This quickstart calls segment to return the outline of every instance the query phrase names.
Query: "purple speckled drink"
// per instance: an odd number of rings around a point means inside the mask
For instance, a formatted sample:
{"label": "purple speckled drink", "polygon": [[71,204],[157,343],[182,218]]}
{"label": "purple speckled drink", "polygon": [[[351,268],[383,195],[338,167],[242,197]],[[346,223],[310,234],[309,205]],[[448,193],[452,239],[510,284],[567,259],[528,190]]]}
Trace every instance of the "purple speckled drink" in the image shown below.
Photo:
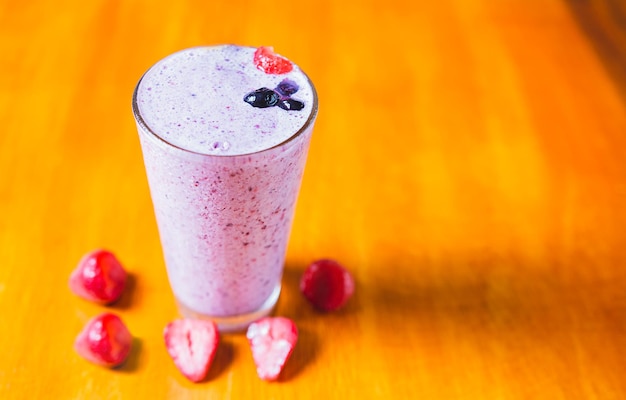
{"label": "purple speckled drink", "polygon": [[211,318],[217,322],[221,330],[238,330],[270,312],[278,299],[287,243],[317,108],[315,89],[305,74],[296,65],[289,73],[271,74],[261,71],[253,61],[255,48],[226,45],[187,49],[165,58],[149,69],[140,81],[134,93],[133,106],[169,279],[181,313],[186,316]]}

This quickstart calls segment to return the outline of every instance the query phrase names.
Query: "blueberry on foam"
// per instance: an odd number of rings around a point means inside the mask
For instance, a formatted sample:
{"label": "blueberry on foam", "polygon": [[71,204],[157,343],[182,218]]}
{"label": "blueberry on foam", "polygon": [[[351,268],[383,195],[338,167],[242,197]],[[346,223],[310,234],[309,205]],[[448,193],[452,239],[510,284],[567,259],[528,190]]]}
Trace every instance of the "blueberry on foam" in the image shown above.
{"label": "blueberry on foam", "polygon": [[269,89],[265,87],[261,88],[249,93],[244,96],[244,101],[253,106],[259,108],[266,108],[276,106],[284,110],[291,111],[298,111],[304,109],[304,103],[298,100],[290,98],[290,96],[299,90],[299,86],[293,81],[288,79],[283,79],[274,90]]}
{"label": "blueberry on foam", "polygon": [[279,101],[277,105],[282,109],[289,111],[292,110],[298,111],[304,108],[304,103],[300,101],[291,98],[287,98]]}
{"label": "blueberry on foam", "polygon": [[284,79],[279,83],[275,89],[276,92],[285,97],[289,97],[295,93],[299,90],[299,86],[293,81],[288,79]]}
{"label": "blueberry on foam", "polygon": [[244,101],[254,107],[261,108],[265,108],[274,106],[278,103],[279,99],[279,95],[273,90],[263,87],[247,94],[244,97]]}

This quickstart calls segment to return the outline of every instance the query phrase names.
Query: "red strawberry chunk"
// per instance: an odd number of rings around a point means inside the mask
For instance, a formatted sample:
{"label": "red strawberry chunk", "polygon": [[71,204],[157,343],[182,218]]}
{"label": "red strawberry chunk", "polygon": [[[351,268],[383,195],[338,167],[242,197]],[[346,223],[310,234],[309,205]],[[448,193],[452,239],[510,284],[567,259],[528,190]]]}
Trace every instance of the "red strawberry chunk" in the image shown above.
{"label": "red strawberry chunk", "polygon": [[333,311],[343,306],[353,294],[355,285],[352,275],[336,261],[328,259],[324,259],[313,262],[309,265],[302,276],[300,283],[300,290],[308,301],[314,306],[320,310],[325,311]]}
{"label": "red strawberry chunk", "polygon": [[164,337],[167,350],[180,372],[192,382],[198,382],[204,379],[214,358],[219,341],[219,336],[218,329],[215,323],[207,320],[191,319],[179,319],[169,323],[164,330]]}
{"label": "red strawberry chunk", "polygon": [[253,58],[254,65],[260,70],[268,74],[283,74],[292,71],[293,65],[290,61],[274,53],[273,48],[262,46],[255,51]]}
{"label": "red strawberry chunk", "polygon": [[286,362],[290,356],[295,346],[298,336],[298,332],[294,322],[287,318],[281,317],[265,317],[251,324],[247,331],[247,337],[251,347],[253,358],[257,368],[257,374],[262,380],[272,381],[278,378]]}
{"label": "red strawberry chunk", "polygon": [[132,345],[132,336],[122,320],[117,315],[110,313],[104,313],[94,318],[87,323],[75,340],[74,347],[78,354],[90,362],[107,367],[114,367],[123,363],[129,355]]}
{"label": "red strawberry chunk", "polygon": [[77,295],[87,300],[103,304],[109,304],[119,299],[123,293],[127,278],[127,274],[121,263],[112,252],[106,250],[98,249],[87,254],[81,259],[76,268],[72,273],[69,280],[70,289]]}

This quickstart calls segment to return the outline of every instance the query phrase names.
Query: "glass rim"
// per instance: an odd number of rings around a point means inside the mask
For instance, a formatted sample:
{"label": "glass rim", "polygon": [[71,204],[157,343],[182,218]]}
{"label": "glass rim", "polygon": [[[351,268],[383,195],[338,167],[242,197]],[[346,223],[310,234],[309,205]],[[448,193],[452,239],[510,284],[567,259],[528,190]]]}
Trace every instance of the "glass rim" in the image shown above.
{"label": "glass rim", "polygon": [[[151,128],[144,119],[139,109],[137,98],[139,88],[146,74],[163,59],[161,59],[151,66],[141,77],[135,87],[132,98],[132,107],[135,120],[142,130],[162,144],[170,148],[192,155],[208,158],[218,157],[223,158],[230,158],[243,157],[261,153],[268,152],[283,146],[293,141],[307,131],[314,122],[318,112],[318,101],[317,92],[315,87],[307,74],[301,68],[300,70],[312,90],[312,97],[313,103],[309,114],[305,122],[299,129],[286,139],[272,146],[256,151],[237,154],[212,154],[201,152],[191,150],[172,143],[164,138]],[[214,46],[201,46],[197,48],[216,47]],[[181,51],[190,50],[191,48],[180,50]]]}

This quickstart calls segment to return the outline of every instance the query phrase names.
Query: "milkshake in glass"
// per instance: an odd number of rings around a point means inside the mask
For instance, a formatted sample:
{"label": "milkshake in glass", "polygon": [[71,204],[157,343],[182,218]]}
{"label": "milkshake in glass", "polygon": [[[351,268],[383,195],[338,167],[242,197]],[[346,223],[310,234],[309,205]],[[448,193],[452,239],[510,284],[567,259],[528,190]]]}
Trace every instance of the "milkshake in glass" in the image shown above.
{"label": "milkshake in glass", "polygon": [[317,109],[317,99],[314,87],[306,75],[294,64],[272,53],[266,59],[261,52],[268,49],[225,45],[187,49],[166,57],[148,70],[138,83],[133,98],[133,107],[169,280],[180,311],[184,316],[213,319],[222,331],[240,330],[271,311],[279,296],[286,249],[295,207]]}

